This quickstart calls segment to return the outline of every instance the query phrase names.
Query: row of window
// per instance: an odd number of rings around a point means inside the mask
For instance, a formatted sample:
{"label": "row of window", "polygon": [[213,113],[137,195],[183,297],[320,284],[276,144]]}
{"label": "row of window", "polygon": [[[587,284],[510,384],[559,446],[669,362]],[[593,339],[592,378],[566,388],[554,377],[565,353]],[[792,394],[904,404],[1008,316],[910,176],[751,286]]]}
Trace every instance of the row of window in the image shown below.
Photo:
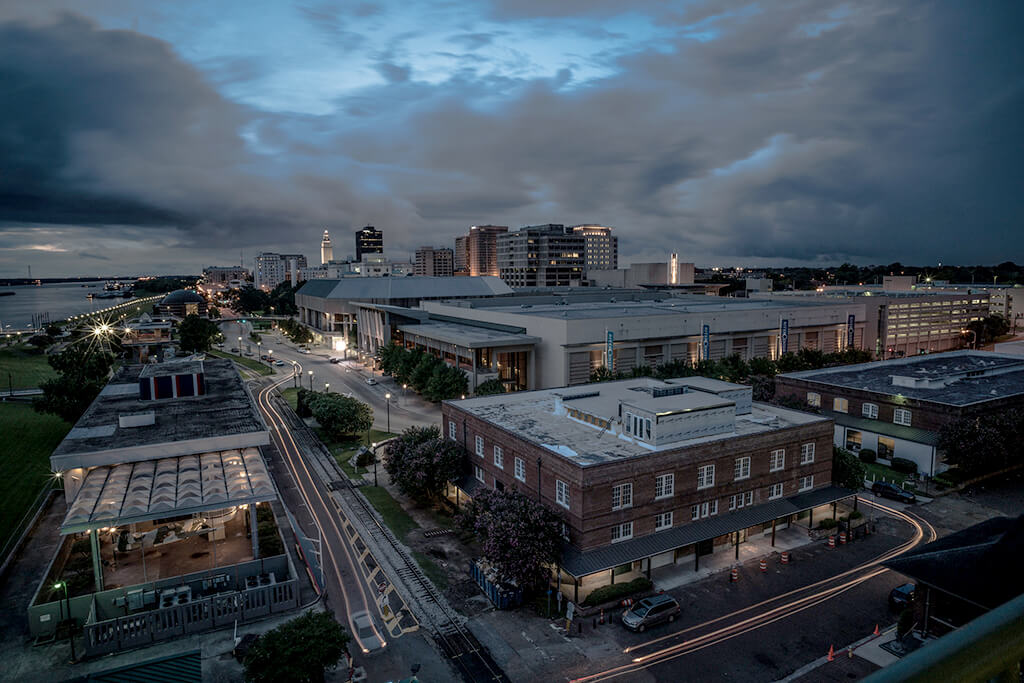
{"label": "row of window", "polygon": [[[905,408],[894,408],[893,417],[893,423],[906,426],[911,426],[912,415],[910,410]],[[862,403],[862,416],[871,419],[878,419],[878,405],[873,403]],[[833,412],[849,413],[849,403],[848,399],[836,396],[833,400]],[[812,406],[817,407],[821,407],[821,395],[815,392],[807,392],[807,403]]]}
{"label": "row of window", "polygon": [[[691,520],[694,521],[717,515],[718,511],[718,500],[713,500],[695,504],[691,506]],[[613,543],[633,538],[633,520],[615,525],[611,529],[611,539]],[[729,510],[733,511],[754,504],[754,491],[748,491],[743,493],[731,496],[729,502]],[[672,510],[654,515],[656,533],[672,528],[674,515]],[[783,483],[778,483],[770,486],[768,500],[780,498],[783,494]],[[800,477],[799,491],[805,491],[813,488],[813,475]]]}

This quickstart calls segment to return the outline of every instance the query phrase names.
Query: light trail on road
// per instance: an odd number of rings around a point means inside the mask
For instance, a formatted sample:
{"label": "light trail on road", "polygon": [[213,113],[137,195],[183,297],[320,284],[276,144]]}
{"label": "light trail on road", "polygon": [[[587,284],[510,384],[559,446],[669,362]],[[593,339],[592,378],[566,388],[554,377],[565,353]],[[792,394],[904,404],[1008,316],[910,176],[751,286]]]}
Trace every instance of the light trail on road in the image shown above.
{"label": "light trail on road", "polygon": [[[330,557],[331,569],[341,591],[350,632],[364,653],[369,651],[351,620],[353,601],[340,570],[333,543],[329,543],[329,531],[333,531],[344,552],[348,567],[359,588],[358,596],[365,611],[370,612],[370,604],[376,609],[376,601],[367,599],[365,583],[359,578],[359,572],[348,545],[347,540],[338,525],[332,512],[335,508],[324,499],[302,455],[283,418],[270,402],[270,394],[284,383],[292,381],[292,377],[288,376],[260,390],[258,397],[258,402],[276,436],[280,453],[284,456],[298,489],[305,500],[314,522],[320,530],[324,540],[320,560],[323,565],[325,556]],[[384,648],[388,640],[377,630],[375,619],[370,619],[371,627]],[[299,476],[300,472],[295,463],[296,458],[301,465],[306,480]],[[314,508],[314,503],[321,505],[320,515]],[[326,517],[329,524],[327,529],[320,517]],[[311,496],[308,489],[312,489],[316,497]]]}
{"label": "light trail on road", "polygon": [[[903,520],[913,526],[914,534],[911,539],[870,560],[844,572],[760,602],[737,611],[622,650],[625,654],[652,647],[694,631],[705,628],[801,593],[829,584],[835,584],[819,591],[791,600],[710,632],[632,659],[630,663],[574,679],[572,683],[594,683],[612,679],[681,657],[750,632],[826,602],[890,570],[877,566],[916,547],[927,535],[927,541],[934,540],[938,535],[928,522],[899,510],[864,498],[863,503]],[[860,575],[838,584],[834,582],[855,574]]]}

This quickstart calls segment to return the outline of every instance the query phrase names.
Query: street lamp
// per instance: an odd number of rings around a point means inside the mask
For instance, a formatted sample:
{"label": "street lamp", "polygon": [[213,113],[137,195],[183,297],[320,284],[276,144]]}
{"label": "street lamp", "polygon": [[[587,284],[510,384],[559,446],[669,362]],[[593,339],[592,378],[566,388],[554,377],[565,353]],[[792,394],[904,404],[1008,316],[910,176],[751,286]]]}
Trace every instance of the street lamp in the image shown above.
{"label": "street lamp", "polygon": [[389,392],[385,394],[387,410],[387,431],[390,435],[390,401],[391,395]]}
{"label": "street lamp", "polygon": [[407,384],[405,383],[403,383],[403,398],[406,394]]}
{"label": "street lamp", "polygon": [[[68,628],[68,638],[71,650],[72,663],[76,658],[73,635],[73,621],[71,617],[70,600],[66,581],[60,580],[53,585],[54,590],[58,590],[63,589],[64,593],[64,597],[67,604],[68,621],[70,622]],[[63,608],[61,611],[62,620],[63,622]]]}
{"label": "street lamp", "polygon": [[970,333],[972,336],[972,340],[971,344],[976,351],[977,346],[977,334],[975,330],[971,329],[962,329],[960,333],[965,334]]}
{"label": "street lamp", "polygon": [[310,391],[312,391],[313,381],[313,374],[314,374],[312,370],[309,370],[308,373],[309,379]]}
{"label": "street lamp", "polygon": [[274,350],[269,348],[268,353],[268,365],[272,365],[273,359],[273,354]]}
{"label": "street lamp", "polygon": [[329,383],[325,383],[325,393],[330,393],[329,390]]}
{"label": "street lamp", "polygon": [[238,343],[238,355],[241,356],[242,354],[241,344],[242,342],[242,338],[243,337],[239,336],[237,337]]}
{"label": "street lamp", "polygon": [[377,473],[377,462],[376,449],[378,443],[374,442],[371,449],[371,453],[373,457],[374,473],[374,486],[376,487],[378,486]]}
{"label": "street lamp", "polygon": [[262,342],[261,341],[257,341],[257,345],[258,349],[257,356],[258,358],[262,359],[261,346]]}

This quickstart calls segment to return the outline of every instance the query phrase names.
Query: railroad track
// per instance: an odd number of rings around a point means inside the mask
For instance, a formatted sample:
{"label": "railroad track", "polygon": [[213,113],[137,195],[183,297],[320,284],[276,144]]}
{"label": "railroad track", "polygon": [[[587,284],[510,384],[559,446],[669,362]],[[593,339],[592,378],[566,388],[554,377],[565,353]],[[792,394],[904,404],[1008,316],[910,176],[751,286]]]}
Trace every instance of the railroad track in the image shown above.
{"label": "railroad track", "polygon": [[451,660],[467,683],[483,683],[487,682],[510,683],[510,680],[493,659],[487,649],[463,624],[461,619],[438,593],[433,585],[387,527],[383,525],[370,505],[344,473],[306,424],[294,417],[290,409],[281,411],[285,423],[307,450],[318,451],[327,456],[320,460],[329,462],[334,471],[328,480],[344,482],[343,486],[334,488],[350,501],[355,514],[365,530],[377,540],[390,546],[400,562],[395,569],[397,576],[413,593],[410,598],[432,604],[433,610],[422,610],[427,616],[435,642],[446,657]]}

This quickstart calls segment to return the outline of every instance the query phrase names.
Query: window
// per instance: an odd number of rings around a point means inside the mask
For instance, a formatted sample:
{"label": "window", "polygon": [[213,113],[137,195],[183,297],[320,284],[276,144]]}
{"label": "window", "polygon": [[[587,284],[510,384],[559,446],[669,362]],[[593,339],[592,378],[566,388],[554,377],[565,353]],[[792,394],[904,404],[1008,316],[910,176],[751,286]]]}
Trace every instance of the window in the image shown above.
{"label": "window", "polygon": [[911,426],[911,411],[903,408],[897,408],[894,410],[893,423],[905,426]]}
{"label": "window", "polygon": [[655,491],[655,498],[658,499],[672,496],[674,492],[674,474],[670,473],[656,476]]}
{"label": "window", "polygon": [[784,485],[781,483],[771,485],[768,498],[770,500],[780,498],[783,496],[783,491]]}
{"label": "window", "polygon": [[800,478],[799,491],[805,491],[813,488],[813,475],[809,475]]}
{"label": "window", "polygon": [[481,482],[485,484],[485,478],[484,471],[479,465],[475,465],[474,470],[475,478]]}
{"label": "window", "polygon": [[494,465],[503,470],[503,449],[499,446],[495,445],[493,448],[493,459]]}
{"label": "window", "polygon": [[735,459],[734,476],[734,480],[740,480],[750,478],[750,463],[751,459],[748,455],[747,457],[743,457]]}
{"label": "window", "polygon": [[477,435],[475,438],[475,450],[476,454],[480,457],[484,457],[484,440],[482,436]]}
{"label": "window", "polygon": [[566,508],[570,508],[570,497],[568,485],[564,482],[560,480],[556,480],[556,502]]}
{"label": "window", "polygon": [[770,471],[773,472],[783,470],[785,466],[785,449],[772,450],[770,456]]}
{"label": "window", "polygon": [[711,465],[706,465],[698,467],[697,488],[702,489],[710,487],[714,485],[715,467],[712,463]]}
{"label": "window", "polygon": [[692,519],[695,520],[717,514],[718,508],[718,503],[716,499],[714,501],[698,504],[691,506],[691,511]]}
{"label": "window", "polygon": [[526,482],[525,464],[522,458],[516,457],[514,459],[514,474],[515,478],[521,481]]}
{"label": "window", "polygon": [[846,449],[856,453],[860,451],[863,441],[863,436],[861,432],[857,430],[847,429],[846,436],[846,443],[845,445]]}
{"label": "window", "polygon": [[876,404],[868,403],[864,403],[862,406],[862,416],[866,418],[877,419],[878,415],[878,407]]}
{"label": "window", "polygon": [[801,446],[801,464],[809,464],[814,462],[815,450],[815,443],[806,443]]}
{"label": "window", "polygon": [[833,399],[833,409],[835,412],[848,413],[848,400],[845,398],[837,397]]}
{"label": "window", "polygon": [[810,406],[815,407],[821,407],[821,397],[819,393],[813,392],[807,392],[807,402]]}
{"label": "window", "polygon": [[629,539],[633,537],[633,522],[630,521],[613,526],[612,529],[611,539],[613,543]]}
{"label": "window", "polygon": [[662,513],[655,516],[655,531],[661,531],[672,527],[673,523],[673,514],[671,511]]}
{"label": "window", "polygon": [[618,485],[612,487],[612,510],[617,509],[632,507],[632,483],[626,483]]}
{"label": "window", "polygon": [[878,440],[877,456],[880,458],[889,459],[895,457],[895,443],[894,439],[886,437],[879,437]]}
{"label": "window", "polygon": [[455,421],[449,421],[448,426],[448,435],[451,440],[457,440],[457,436],[456,425]]}
{"label": "window", "polygon": [[730,497],[729,508],[730,511],[752,505],[753,503],[753,491],[748,491],[748,492],[737,494]]}

